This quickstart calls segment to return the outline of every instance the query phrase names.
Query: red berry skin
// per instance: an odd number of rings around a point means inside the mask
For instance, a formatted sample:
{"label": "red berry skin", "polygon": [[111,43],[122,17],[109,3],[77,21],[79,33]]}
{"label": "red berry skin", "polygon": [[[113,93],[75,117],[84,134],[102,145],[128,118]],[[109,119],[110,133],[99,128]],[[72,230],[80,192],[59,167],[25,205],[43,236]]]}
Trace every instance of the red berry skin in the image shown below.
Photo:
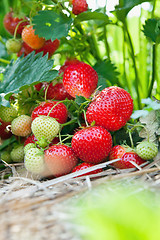
{"label": "red berry skin", "polygon": [[112,139],[111,135],[107,130],[102,127],[98,126],[92,126],[94,127],[89,127],[81,130],[75,133],[73,136],[71,143],[72,148],[76,156],[82,160],[88,163],[95,164],[97,164],[101,162],[106,159],[110,152],[112,147]]}
{"label": "red berry skin", "polygon": [[[84,162],[79,165],[73,168],[75,169],[72,170],[72,174],[74,172],[78,172],[78,171],[86,169],[90,167],[94,166],[94,164],[91,164],[89,163]],[[99,173],[103,171],[102,169],[96,169],[98,170],[94,170],[88,173],[80,175],[78,177],[90,175]]]}
{"label": "red berry skin", "polygon": [[73,6],[72,11],[75,15],[77,15],[88,10],[88,5],[86,1],[87,0],[73,0],[71,1]]}
{"label": "red berry skin", "polygon": [[69,58],[67,59],[66,59],[65,63],[60,67],[59,71],[59,75],[62,75],[67,67],[70,65],[76,65],[76,64],[81,62],[77,59],[75,58]]}
{"label": "red berry skin", "polygon": [[72,148],[65,145],[55,145],[53,146],[52,146],[46,150],[45,149],[44,160],[45,162],[47,167],[52,174],[57,177],[57,176],[61,176],[70,173],[75,166],[77,165],[78,161],[78,160],[74,154]]}
{"label": "red berry skin", "polygon": [[21,49],[17,54],[18,58],[19,57],[23,54],[24,54],[24,58],[26,56],[34,50],[24,42],[23,41]]}
{"label": "red berry skin", "polygon": [[[47,116],[49,114],[49,116],[54,118],[61,124],[65,123],[67,120],[68,116],[68,112],[66,106],[62,103],[56,104],[59,102],[57,101],[50,101],[52,100],[45,102],[41,102],[41,104],[35,108],[32,112],[31,118],[32,116],[32,121],[37,117],[41,115]],[[55,107],[53,106],[56,105]],[[50,112],[50,114],[48,113]]]}
{"label": "red berry skin", "polygon": [[0,138],[3,140],[10,138],[12,136],[12,132],[7,130],[7,128],[5,128],[9,125],[11,125],[11,123],[9,122],[5,122],[0,119]]}
{"label": "red berry skin", "polygon": [[71,96],[75,98],[77,94],[79,96],[85,96],[83,97],[89,98],[93,92],[94,92],[97,87],[98,79],[98,75],[96,71],[89,65],[83,62],[80,62],[80,63],[73,65],[68,66],[64,72],[63,79],[63,83],[66,90]]}
{"label": "red berry skin", "polygon": [[40,52],[43,52],[43,56],[47,54],[48,52],[48,58],[51,58],[54,53],[58,48],[60,44],[60,41],[57,39],[56,39],[53,41],[49,40],[45,41],[45,42],[42,48],[36,50],[36,52],[35,50],[36,54]]}
{"label": "red berry skin", "polygon": [[23,20],[26,20],[26,21],[19,24],[17,31],[17,36],[18,34],[21,35],[22,31],[25,26],[29,24],[29,22],[26,17],[24,19],[22,18],[14,17],[14,15],[13,11],[9,11],[11,12],[8,12],[5,16],[3,20],[3,24],[6,30],[12,35],[14,35],[15,30],[18,23]]}
{"label": "red berry skin", "polygon": [[119,169],[123,169],[134,168],[136,167],[129,161],[135,162],[137,165],[141,165],[141,164],[146,162],[146,161],[139,157],[137,153],[133,152],[127,152],[125,153],[124,153],[120,160],[111,164],[114,167]]}
{"label": "red berry skin", "polygon": [[64,87],[63,83],[58,83],[54,85],[53,85],[52,81],[49,85],[48,89],[47,87],[47,91],[46,98],[48,99],[63,100],[65,100],[67,97],[69,100],[74,99],[66,90]]}
{"label": "red berry skin", "polygon": [[109,160],[119,159],[126,153],[126,149],[122,146],[121,145],[117,145],[113,147],[109,155]]}
{"label": "red berry skin", "polygon": [[113,86],[111,87],[106,88],[100,92],[90,104],[87,110],[86,115],[87,120],[90,125],[93,121],[95,121],[95,125],[102,126],[108,130],[109,131],[116,131],[123,127],[130,118],[131,115],[133,110],[133,100],[128,92],[120,87]]}

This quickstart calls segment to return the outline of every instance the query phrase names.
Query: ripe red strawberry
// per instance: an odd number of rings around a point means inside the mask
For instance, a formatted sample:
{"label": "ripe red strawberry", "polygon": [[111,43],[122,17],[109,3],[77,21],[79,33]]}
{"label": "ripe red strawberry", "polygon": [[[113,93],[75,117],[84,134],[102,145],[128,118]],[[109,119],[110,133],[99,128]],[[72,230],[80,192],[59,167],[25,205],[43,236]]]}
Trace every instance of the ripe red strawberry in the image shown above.
{"label": "ripe red strawberry", "polygon": [[12,136],[12,132],[8,130],[7,131],[7,126],[11,125],[11,123],[9,122],[5,122],[1,120],[3,119],[0,119],[0,138],[4,140],[10,138]]}
{"label": "ripe red strawberry", "polygon": [[67,97],[69,100],[72,99],[74,98],[68,93],[64,87],[63,83],[58,83],[54,85],[53,85],[52,81],[49,85],[49,87],[47,89],[46,98],[49,99],[61,100],[65,100]]}
{"label": "ripe red strawberry", "polygon": [[125,152],[126,154],[126,148],[124,148],[124,147],[120,145],[117,145],[113,147],[109,155],[109,160],[117,159],[121,158],[124,154]]}
{"label": "ripe red strawberry", "polygon": [[87,0],[71,0],[72,6],[73,4],[72,12],[76,15],[77,15],[88,10],[88,5],[86,1]]}
{"label": "ripe red strawberry", "polygon": [[35,34],[35,29],[34,31],[33,26],[29,25],[31,26],[28,26],[24,27],[24,28],[22,32],[22,38],[24,42],[32,48],[34,49],[38,49],[42,48],[45,42],[45,39],[40,37],[39,36]]}
{"label": "ripe red strawberry", "polygon": [[145,160],[138,156],[138,154],[134,152],[126,152],[126,154],[125,152],[119,161],[118,159],[118,161],[111,164],[113,166],[116,168],[121,169],[135,168],[135,167],[131,162],[131,161],[137,163],[135,164],[140,165],[145,162],[146,162]]}
{"label": "ripe red strawberry", "polygon": [[95,90],[97,86],[98,80],[98,75],[96,71],[89,65],[83,62],[79,62],[81,63],[76,63],[78,64],[68,66],[64,72],[63,79],[63,83],[66,90],[71,96],[75,98],[77,96],[75,95],[81,96],[85,96],[83,97],[89,98],[91,95]]}
{"label": "ripe red strawberry", "polygon": [[[62,103],[56,104],[59,102],[57,101],[46,101],[48,102],[43,102],[37,107],[32,111],[32,115],[31,116],[33,121],[37,116],[43,115],[47,116],[49,114],[50,117],[55,118],[58,122],[62,124],[66,122],[67,121],[68,113],[66,106]],[[56,105],[55,107],[53,106]],[[50,115],[49,113],[50,111]]]}
{"label": "ripe red strawberry", "polygon": [[110,131],[114,131],[118,130],[124,126],[125,126],[126,122],[129,120],[133,110],[133,100],[128,92],[120,87],[113,86],[111,87],[106,88],[100,92],[90,104],[87,110],[86,115],[87,120],[90,125],[93,121],[95,121],[95,125],[102,126],[108,130]]}
{"label": "ripe red strawberry", "polygon": [[[89,163],[84,162],[75,167],[74,168],[72,171],[72,174],[74,172],[78,172],[78,171],[86,169],[91,167],[95,165],[93,164],[91,164]],[[85,174],[79,175],[79,177],[89,175],[95,174],[99,173],[103,171],[102,169],[96,169],[98,170],[94,170],[90,172]]]}
{"label": "ripe red strawberry", "polygon": [[72,148],[65,145],[53,145],[55,146],[51,146],[49,149],[45,150],[44,159],[45,162],[50,172],[55,176],[59,176],[67,174],[71,172],[72,170],[76,165],[78,161],[78,160],[74,154]]}
{"label": "ripe red strawberry", "polygon": [[67,67],[71,65],[76,65],[76,64],[81,62],[77,59],[75,58],[69,58],[67,59],[66,59],[65,63],[60,67],[59,71],[59,75],[62,75]]}
{"label": "ripe red strawberry", "polygon": [[36,53],[43,52],[43,56],[47,54],[48,52],[48,58],[52,58],[51,57],[58,48],[60,44],[60,41],[57,39],[56,39],[53,41],[49,40],[45,41],[44,45],[39,49],[35,51]]}
{"label": "ripe red strawberry", "polygon": [[111,151],[112,145],[112,139],[111,135],[107,130],[102,127],[98,126],[92,126],[94,127],[89,127],[81,130],[75,133],[72,139],[71,143],[73,150],[78,158],[88,163],[96,164],[102,162],[108,156],[110,151]]}
{"label": "ripe red strawberry", "polygon": [[20,115],[11,122],[11,130],[14,135],[19,136],[25,137],[31,134],[31,124],[32,120],[30,116],[24,115]]}
{"label": "ripe red strawberry", "polygon": [[[11,11],[7,13],[4,18],[3,21],[4,26],[7,31],[12,35],[14,35],[14,33],[17,25],[18,23],[19,25],[17,30],[17,34],[21,35],[22,31],[25,26],[29,24],[29,22],[27,18],[26,17],[22,18],[20,18],[13,15],[15,15],[13,11]],[[23,20],[27,20],[21,23],[20,24],[19,23],[21,21]]]}

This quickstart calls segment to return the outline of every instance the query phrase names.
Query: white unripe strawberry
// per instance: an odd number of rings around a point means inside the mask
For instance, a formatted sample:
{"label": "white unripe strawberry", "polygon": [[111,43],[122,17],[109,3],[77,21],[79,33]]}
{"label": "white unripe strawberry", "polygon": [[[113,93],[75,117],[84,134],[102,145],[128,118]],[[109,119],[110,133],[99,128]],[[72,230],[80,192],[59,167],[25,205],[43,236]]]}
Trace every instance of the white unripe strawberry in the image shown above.
{"label": "white unripe strawberry", "polygon": [[42,138],[48,140],[50,143],[59,132],[60,130],[60,125],[54,118],[47,116],[42,115],[40,116],[35,118],[32,123],[31,126],[32,131],[35,136],[38,140],[41,140]]}
{"label": "white unripe strawberry", "polygon": [[24,163],[25,167],[27,170],[28,171],[34,174],[41,174],[43,173],[45,169],[44,156],[43,151],[37,148],[30,148],[26,153],[24,159]]}
{"label": "white unripe strawberry", "polygon": [[13,162],[23,162],[24,158],[24,149],[23,145],[17,145],[19,146],[15,146],[12,150],[10,154],[11,158]]}

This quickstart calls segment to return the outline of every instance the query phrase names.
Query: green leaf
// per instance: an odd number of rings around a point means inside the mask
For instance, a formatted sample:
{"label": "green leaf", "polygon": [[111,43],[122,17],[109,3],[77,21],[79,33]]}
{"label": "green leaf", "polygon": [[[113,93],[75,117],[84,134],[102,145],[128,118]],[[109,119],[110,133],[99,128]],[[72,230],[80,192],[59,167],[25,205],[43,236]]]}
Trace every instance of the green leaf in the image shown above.
{"label": "green leaf", "polygon": [[115,6],[115,10],[112,12],[115,13],[117,17],[120,21],[124,21],[124,20],[131,9],[140,4],[144,2],[150,2],[153,0],[119,0],[119,4]]}
{"label": "green leaf", "polygon": [[85,102],[86,102],[86,98],[82,96],[77,96],[76,94],[76,97],[75,102],[79,105],[80,105]]}
{"label": "green leaf", "polygon": [[48,60],[48,56],[46,55],[42,57],[43,53],[39,53],[35,55],[33,51],[32,53],[28,55],[24,58],[18,58],[14,63],[13,61],[7,66],[5,71],[4,74],[4,79],[0,86],[0,104],[7,106],[6,105],[5,99],[9,99],[9,97],[12,93],[16,93],[23,88],[24,89],[31,85],[34,85],[39,82],[50,81],[54,79],[58,74],[58,72],[56,71],[51,70],[51,69],[53,65],[53,60]]}
{"label": "green leaf", "polygon": [[[100,87],[99,90],[101,90],[109,86],[110,85],[112,85],[117,84],[118,80],[118,78],[119,72],[118,74],[117,69],[115,65],[109,60],[104,60],[104,61],[97,63],[94,67],[94,68],[98,74],[99,79],[98,82],[98,87]],[[108,85],[108,80],[111,83],[109,84]]]}
{"label": "green leaf", "polygon": [[93,12],[84,12],[80,14],[76,17],[74,21],[75,25],[80,22],[91,20],[100,20],[106,23],[106,24],[110,23],[110,21],[107,15],[106,14],[95,11]]}
{"label": "green leaf", "polygon": [[153,18],[155,19],[148,19],[146,20],[144,25],[143,26],[143,30],[141,30],[145,33],[143,34],[152,41],[156,43],[160,43],[160,20]]}
{"label": "green leaf", "polygon": [[72,21],[71,17],[67,17],[65,14],[61,13],[57,13],[52,10],[48,10],[44,11],[39,11],[37,15],[33,17],[33,24],[34,24],[33,28],[35,29],[35,33],[39,35],[40,37],[44,37],[47,40],[51,39],[52,41],[56,39],[60,39],[67,36],[71,26]]}

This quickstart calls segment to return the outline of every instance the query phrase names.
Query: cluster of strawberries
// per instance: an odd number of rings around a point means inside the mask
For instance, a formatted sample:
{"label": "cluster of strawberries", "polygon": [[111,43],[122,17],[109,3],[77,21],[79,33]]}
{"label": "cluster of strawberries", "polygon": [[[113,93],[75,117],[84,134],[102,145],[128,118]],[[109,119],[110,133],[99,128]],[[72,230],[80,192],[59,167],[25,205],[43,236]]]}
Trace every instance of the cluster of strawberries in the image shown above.
{"label": "cluster of strawberries", "polygon": [[[135,151],[129,151],[121,146],[113,146],[112,133],[120,129],[125,126],[131,115],[133,110],[133,101],[129,93],[125,90],[119,87],[115,86],[108,87],[99,92],[96,96],[92,96],[97,88],[98,78],[97,72],[89,65],[76,59],[66,60],[64,65],[60,68],[59,73],[63,78],[62,82],[56,84],[50,83],[40,83],[35,86],[35,91],[39,90],[43,90],[47,100],[43,101],[36,107],[32,111],[31,116],[25,115],[21,115],[17,116],[17,112],[15,108],[11,107],[9,108],[0,106],[0,116],[2,124],[0,128],[2,139],[7,138],[2,131],[7,124],[11,124],[11,132],[6,132],[8,138],[12,132],[15,136],[25,137],[24,145],[16,146],[11,152],[12,161],[23,161],[27,170],[34,174],[39,174],[43,176],[52,176],[56,177],[93,166],[107,160],[117,159],[118,160],[110,165],[117,168],[132,168],[145,162]],[[68,101],[75,104],[74,100],[77,96],[82,96],[90,101],[89,105],[84,105],[82,116],[81,128],[74,129],[72,136],[66,135],[61,137],[61,131],[65,125],[74,123],[75,119],[70,119],[67,107],[64,102]],[[96,173],[102,171],[101,169],[90,173]]]}

